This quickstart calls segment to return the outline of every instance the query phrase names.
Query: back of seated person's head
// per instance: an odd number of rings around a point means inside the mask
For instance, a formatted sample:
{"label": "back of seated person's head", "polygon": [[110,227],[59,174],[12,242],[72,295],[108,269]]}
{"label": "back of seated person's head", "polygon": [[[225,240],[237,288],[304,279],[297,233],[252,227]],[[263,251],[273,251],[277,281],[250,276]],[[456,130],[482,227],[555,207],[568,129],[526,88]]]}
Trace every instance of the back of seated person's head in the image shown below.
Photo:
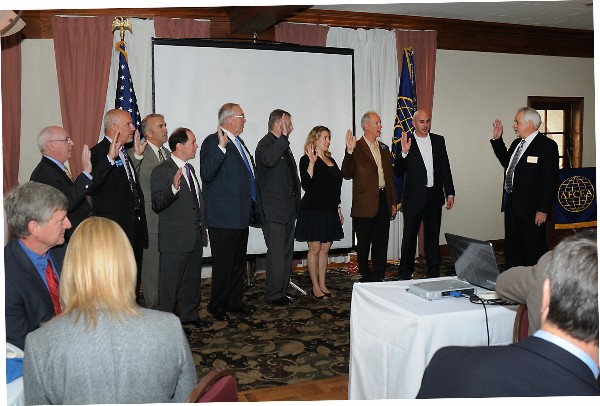
{"label": "back of seated person's head", "polygon": [[552,261],[547,271],[547,277],[550,281],[550,302],[546,321],[576,339],[588,343],[594,343],[597,347],[599,334],[598,300],[598,257],[596,231],[587,231],[574,236],[568,237],[563,240],[554,248]]}
{"label": "back of seated person's head", "polygon": [[95,326],[99,311],[117,318],[123,315],[138,315],[138,307],[135,301],[135,289],[137,268],[132,248],[126,235],[119,225],[112,220],[100,217],[90,217],[82,222],[75,230],[69,242],[65,257],[61,275],[60,290],[60,296],[63,303],[63,316],[74,316],[77,321],[81,315],[91,327]]}

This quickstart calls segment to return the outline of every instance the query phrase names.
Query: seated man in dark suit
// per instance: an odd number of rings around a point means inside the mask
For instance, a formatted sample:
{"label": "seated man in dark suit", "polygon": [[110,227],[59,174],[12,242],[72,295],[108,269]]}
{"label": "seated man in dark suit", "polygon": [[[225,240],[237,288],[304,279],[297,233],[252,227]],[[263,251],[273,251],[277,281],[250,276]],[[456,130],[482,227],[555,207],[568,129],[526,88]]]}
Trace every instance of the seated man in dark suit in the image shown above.
{"label": "seated man in dark suit", "polygon": [[7,342],[23,349],[26,335],[61,311],[58,278],[62,267],[65,250],[63,244],[65,240],[65,231],[72,226],[67,216],[68,201],[63,193],[53,187],[35,182],[28,182],[11,190],[5,198],[4,206],[8,224],[12,230],[13,237],[4,248],[5,285],[5,318]]}
{"label": "seated man in dark suit", "polygon": [[67,217],[73,226],[66,233],[67,241],[77,225],[90,216],[91,208],[86,198],[90,191],[93,183],[92,168],[90,157],[90,151],[87,145],[83,145],[82,158],[83,172],[74,178],[65,163],[73,156],[74,141],[62,127],[50,126],[41,130],[37,138],[37,144],[43,156],[31,175],[29,180],[53,186],[64,193],[69,202]]}
{"label": "seated man in dark suit", "polygon": [[566,238],[555,248],[547,270],[542,292],[541,327],[535,334],[519,342],[506,346],[478,347],[448,347],[437,350],[425,371],[417,398],[569,396],[599,396],[600,392],[597,382],[599,372],[598,264],[596,234],[583,234]]}

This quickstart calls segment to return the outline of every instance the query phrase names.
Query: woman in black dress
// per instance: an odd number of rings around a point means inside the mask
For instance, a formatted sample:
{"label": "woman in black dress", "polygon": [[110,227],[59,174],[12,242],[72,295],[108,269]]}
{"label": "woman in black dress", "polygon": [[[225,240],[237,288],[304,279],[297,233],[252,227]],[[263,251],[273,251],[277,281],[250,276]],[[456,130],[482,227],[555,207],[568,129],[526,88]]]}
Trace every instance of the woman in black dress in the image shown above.
{"label": "woman in black dress", "polygon": [[312,294],[315,298],[325,300],[336,295],[327,288],[325,280],[328,261],[328,253],[333,241],[341,240],[344,236],[342,225],[344,220],[340,206],[340,199],[341,187],[343,179],[339,168],[329,152],[330,138],[330,130],[324,126],[316,126],[310,132],[305,143],[305,155],[300,159],[299,168],[302,188],[305,192],[301,202],[301,208],[297,220],[295,238],[299,241],[306,241],[308,245],[307,262],[312,285]]}

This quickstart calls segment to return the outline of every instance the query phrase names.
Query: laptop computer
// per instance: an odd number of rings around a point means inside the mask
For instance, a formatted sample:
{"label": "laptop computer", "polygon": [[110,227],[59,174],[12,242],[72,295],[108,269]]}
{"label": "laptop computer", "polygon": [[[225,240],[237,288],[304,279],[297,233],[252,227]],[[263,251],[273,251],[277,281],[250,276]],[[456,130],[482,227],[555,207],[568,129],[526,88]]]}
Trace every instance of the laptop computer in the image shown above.
{"label": "laptop computer", "polygon": [[[454,296],[474,294],[477,286],[491,291],[492,296],[485,298],[493,300],[496,296],[494,291],[496,282],[499,272],[491,243],[447,233],[445,235],[452,255],[457,276],[461,280],[450,280],[422,282],[410,285],[406,291],[428,300],[435,300]],[[479,292],[479,296],[486,295]]]}
{"label": "laptop computer", "polygon": [[454,263],[455,270],[458,278],[477,286],[491,291],[495,291],[496,282],[499,272],[492,243],[447,233],[445,235]]}

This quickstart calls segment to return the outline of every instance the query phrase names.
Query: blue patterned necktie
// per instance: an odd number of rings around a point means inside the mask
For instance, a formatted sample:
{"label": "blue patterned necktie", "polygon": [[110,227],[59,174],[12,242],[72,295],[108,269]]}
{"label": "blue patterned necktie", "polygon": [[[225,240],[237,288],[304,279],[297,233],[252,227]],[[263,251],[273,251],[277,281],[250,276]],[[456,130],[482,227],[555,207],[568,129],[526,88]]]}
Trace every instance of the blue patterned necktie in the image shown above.
{"label": "blue patterned necktie", "polygon": [[140,200],[137,191],[137,187],[133,175],[132,170],[133,172],[133,167],[128,155],[124,148],[125,147],[121,147],[120,151],[123,155],[124,159],[124,164],[126,172],[134,200],[135,209],[139,211],[140,205]]}
{"label": "blue patterned necktie", "polygon": [[251,168],[243,148],[241,141],[239,137],[234,137],[236,144],[245,164],[250,175],[252,185],[252,189],[251,196],[253,201],[256,201],[256,184],[254,176]]}
{"label": "blue patterned necktie", "polygon": [[513,177],[516,166],[520,158],[525,142],[525,140],[521,140],[509,165],[509,167],[506,175],[504,188],[507,193],[512,193],[513,187]]}

